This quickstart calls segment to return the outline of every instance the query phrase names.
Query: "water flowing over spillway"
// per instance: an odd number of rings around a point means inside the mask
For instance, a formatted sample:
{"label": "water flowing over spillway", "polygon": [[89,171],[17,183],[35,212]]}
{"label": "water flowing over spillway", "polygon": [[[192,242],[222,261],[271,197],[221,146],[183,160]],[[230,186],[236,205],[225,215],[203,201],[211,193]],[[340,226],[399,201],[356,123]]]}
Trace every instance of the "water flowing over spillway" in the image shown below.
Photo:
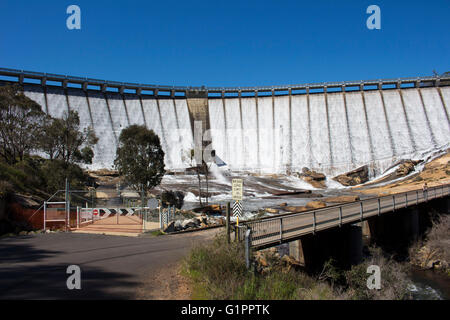
{"label": "water flowing over spillway", "polygon": [[[447,147],[450,141],[450,126],[448,118],[450,105],[450,87],[438,87],[410,88],[345,92],[327,92],[289,95],[226,97],[208,97],[207,108],[212,146],[216,153],[227,165],[230,170],[241,170],[270,173],[283,173],[287,171],[300,171],[304,166],[333,176],[368,164],[372,175],[379,174],[401,158],[420,158],[422,154],[431,150]],[[165,154],[165,162],[167,170],[180,170],[191,166],[190,151],[194,146],[192,124],[188,107],[189,99],[182,97],[156,97],[126,93],[104,92],[72,88],[44,87],[27,83],[24,87],[26,95],[41,105],[44,111],[55,117],[61,117],[69,110],[77,110],[83,128],[93,127],[100,140],[94,149],[95,155],[90,169],[112,168],[121,130],[132,124],[144,125],[159,135]]]}

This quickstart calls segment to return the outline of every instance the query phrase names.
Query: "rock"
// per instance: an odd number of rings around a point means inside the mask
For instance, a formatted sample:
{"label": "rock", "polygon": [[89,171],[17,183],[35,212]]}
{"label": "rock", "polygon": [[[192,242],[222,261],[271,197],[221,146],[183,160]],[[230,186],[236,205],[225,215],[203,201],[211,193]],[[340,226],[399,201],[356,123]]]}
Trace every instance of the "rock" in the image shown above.
{"label": "rock", "polygon": [[283,210],[294,213],[303,212],[308,210],[308,208],[304,206],[287,206],[283,208]]}
{"label": "rock", "polygon": [[165,233],[169,233],[177,231],[175,229],[175,223],[173,220],[172,223],[171,221],[163,231]]}
{"label": "rock", "polygon": [[259,261],[259,264],[263,267],[267,267],[268,265],[268,263],[265,257],[264,256],[260,256],[259,259],[258,263]]}
{"label": "rock", "polygon": [[328,203],[337,203],[352,202],[359,201],[360,199],[360,197],[356,195],[355,196],[351,195],[348,195],[344,196],[330,197],[323,200]]}
{"label": "rock", "polygon": [[313,209],[317,209],[326,207],[326,203],[322,201],[311,201],[306,204],[307,209],[308,208]]}
{"label": "rock", "polygon": [[281,259],[281,261],[284,265],[285,267],[285,271],[289,271],[291,268],[298,269],[302,267],[302,265],[296,260],[292,257],[288,255],[284,255]]}
{"label": "rock", "polygon": [[407,175],[414,170],[416,165],[422,161],[406,160],[400,164],[399,168],[395,172],[398,177],[406,176]]}
{"label": "rock", "polygon": [[222,212],[222,208],[220,205],[214,204],[215,205],[210,205],[203,207],[193,209],[192,211],[199,213],[201,212],[202,213],[217,214],[221,214]]}
{"label": "rock", "polygon": [[200,224],[200,223],[199,219],[195,218],[191,219],[185,220],[182,222],[182,229],[195,228],[199,226]]}
{"label": "rock", "polygon": [[287,204],[286,202],[284,203],[279,204],[280,207],[284,207],[288,205]]}
{"label": "rock", "polygon": [[326,177],[324,174],[313,171],[308,168],[304,167],[302,170],[302,173],[298,173],[297,176],[307,182],[311,184],[313,187],[318,188],[324,188],[326,187],[325,183]]}
{"label": "rock", "polygon": [[326,176],[324,174],[313,171],[308,168],[304,167],[303,169],[302,167],[302,174],[306,176],[308,176],[315,180],[319,181],[327,179],[326,178]]}
{"label": "rock", "polygon": [[183,229],[182,225],[182,221],[180,220],[176,220],[174,223],[174,227],[175,231],[179,231]]}
{"label": "rock", "polygon": [[345,186],[353,186],[367,182],[369,179],[369,175],[368,168],[367,166],[363,166],[361,167],[356,169],[335,177],[332,179],[340,183]]}
{"label": "rock", "polygon": [[265,208],[265,211],[269,213],[276,214],[280,213],[279,212],[279,210],[277,209],[269,208]]}

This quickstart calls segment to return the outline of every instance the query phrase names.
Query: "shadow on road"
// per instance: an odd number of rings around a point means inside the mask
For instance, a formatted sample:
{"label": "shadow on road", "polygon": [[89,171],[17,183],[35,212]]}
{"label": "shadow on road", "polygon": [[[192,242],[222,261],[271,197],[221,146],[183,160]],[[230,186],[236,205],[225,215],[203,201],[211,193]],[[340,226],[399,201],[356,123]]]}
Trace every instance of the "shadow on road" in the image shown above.
{"label": "shadow on road", "polygon": [[52,260],[57,260],[59,255],[64,253],[60,251],[38,249],[33,246],[33,237],[20,237],[0,240],[0,299],[130,299],[134,298],[134,288],[139,284],[131,279],[131,275],[106,271],[102,268],[81,265],[81,290],[69,290],[66,285],[67,278],[71,275],[66,273],[69,264],[61,261],[52,263]]}

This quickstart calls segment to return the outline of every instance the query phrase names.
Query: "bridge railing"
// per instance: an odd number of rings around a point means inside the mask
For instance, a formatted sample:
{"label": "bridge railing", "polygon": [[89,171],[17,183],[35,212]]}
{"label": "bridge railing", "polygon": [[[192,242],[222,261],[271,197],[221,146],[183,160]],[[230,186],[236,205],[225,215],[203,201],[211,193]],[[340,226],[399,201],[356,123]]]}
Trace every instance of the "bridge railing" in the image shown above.
{"label": "bridge railing", "polygon": [[303,235],[319,232],[318,231],[346,224],[364,220],[372,216],[378,215],[421,203],[434,199],[444,197],[450,194],[450,185],[448,184],[428,188],[427,192],[420,189],[380,197],[376,197],[362,200],[299,213],[284,214],[276,217],[271,217],[243,222],[246,228],[251,229],[252,237],[252,247],[262,247],[284,242]]}

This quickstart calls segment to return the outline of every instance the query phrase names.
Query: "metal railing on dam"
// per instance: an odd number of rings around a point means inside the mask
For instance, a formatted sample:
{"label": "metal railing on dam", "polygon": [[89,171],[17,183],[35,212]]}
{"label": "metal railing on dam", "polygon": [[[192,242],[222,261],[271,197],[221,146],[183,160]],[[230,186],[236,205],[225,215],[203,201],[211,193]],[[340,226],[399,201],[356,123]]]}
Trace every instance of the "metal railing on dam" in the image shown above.
{"label": "metal railing on dam", "polygon": [[444,85],[450,85],[450,77],[447,76],[443,77],[437,76],[400,78],[334,82],[314,83],[287,85],[244,87],[237,87],[175,86],[163,85],[143,84],[104,80],[85,77],[80,77],[5,68],[0,68],[0,77],[11,77],[16,78],[19,83],[23,84],[26,79],[36,80],[40,81],[40,85],[44,86],[51,82],[53,86],[58,84],[66,89],[69,85],[79,85],[84,90],[96,88],[100,91],[105,92],[112,88],[122,93],[126,90],[132,90],[132,93],[140,95],[143,93],[152,91],[152,95],[158,96],[160,92],[169,92],[171,97],[175,97],[177,93],[185,96],[191,92],[202,93],[207,97],[217,97],[213,94],[221,94],[223,98],[228,94],[235,94],[250,93],[256,96],[266,93],[270,93],[273,95],[280,95],[310,93],[310,89],[317,93],[330,91],[333,92],[340,92],[360,90],[361,91],[379,89],[399,88],[420,87],[438,87]]}
{"label": "metal railing on dam", "polygon": [[251,230],[251,247],[258,248],[271,246],[296,239],[303,235],[312,234],[323,230],[348,224],[362,221],[368,218],[422,203],[433,199],[445,197],[450,194],[450,184],[428,188],[428,191],[416,190],[363,200],[309,211],[300,213],[286,214],[274,217],[263,218],[256,220],[243,222],[241,232],[245,230]]}

